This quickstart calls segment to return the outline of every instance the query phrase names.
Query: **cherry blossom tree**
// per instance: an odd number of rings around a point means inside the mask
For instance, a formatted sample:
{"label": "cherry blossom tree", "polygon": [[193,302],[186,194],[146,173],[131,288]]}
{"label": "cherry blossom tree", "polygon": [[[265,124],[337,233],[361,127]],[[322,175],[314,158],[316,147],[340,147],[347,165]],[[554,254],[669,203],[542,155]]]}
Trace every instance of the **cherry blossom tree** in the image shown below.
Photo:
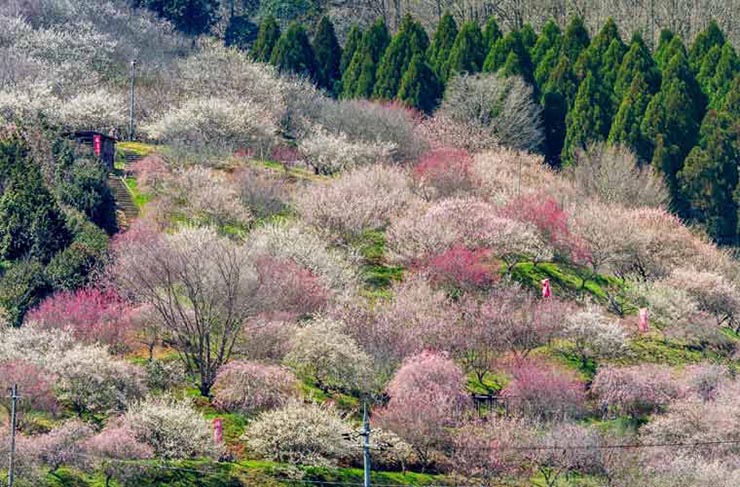
{"label": "cherry blossom tree", "polygon": [[627,339],[627,334],[619,323],[609,318],[594,307],[571,314],[567,317],[562,336],[573,342],[573,351],[579,359],[582,366],[586,366],[590,360],[604,358],[617,358],[628,354]]}
{"label": "cherry blossom tree", "polygon": [[607,365],[599,368],[593,380],[591,391],[598,399],[600,407],[604,414],[612,413],[639,416],[659,411],[667,406],[676,399],[684,395],[684,391],[675,372],[667,366],[651,364],[641,364],[635,366],[619,367]]}
{"label": "cherry blossom tree", "polygon": [[469,192],[473,189],[474,185],[472,173],[472,157],[467,151],[458,149],[441,148],[433,150],[422,156],[412,172],[416,190],[422,197],[428,200],[448,197]]}
{"label": "cherry blossom tree", "polygon": [[214,404],[221,409],[227,411],[248,414],[280,406],[297,394],[297,380],[289,370],[278,366],[263,365],[255,362],[241,361],[232,361],[220,370],[213,388]]}
{"label": "cherry blossom tree", "polygon": [[510,411],[545,420],[554,420],[579,417],[585,410],[585,389],[584,385],[573,372],[555,365],[532,359],[514,364],[510,371],[512,379],[502,391],[501,396]]}
{"label": "cherry blossom tree", "polygon": [[84,450],[93,458],[92,465],[95,470],[102,471],[105,476],[105,486],[109,487],[113,479],[124,481],[134,476],[144,469],[143,465],[138,465],[133,461],[148,459],[154,456],[153,450],[147,445],[138,441],[130,427],[118,425],[113,420],[113,424],[107,425],[101,432],[85,441],[83,445]]}
{"label": "cherry blossom tree", "polygon": [[124,351],[130,347],[134,325],[132,316],[133,308],[127,303],[112,289],[104,290],[92,288],[73,291],[61,291],[42,301],[40,305],[28,314],[26,320],[35,323],[39,329],[65,329],[70,331],[75,338],[86,343],[101,343],[117,351]]}
{"label": "cherry blossom tree", "polygon": [[[43,411],[53,414],[58,413],[59,405],[54,394],[55,377],[49,371],[31,363],[22,360],[0,361],[0,383],[7,386],[17,384],[21,395],[17,406],[19,411],[19,426],[22,430],[26,425],[26,414],[32,410]],[[0,404],[9,409],[10,401],[6,394],[0,400]]]}
{"label": "cherry blossom tree", "polygon": [[290,316],[303,316],[317,312],[324,308],[331,294],[311,271],[295,263],[291,260],[280,260],[267,256],[257,258],[256,267],[260,283],[257,299],[264,314],[271,314],[280,313],[283,317]]}
{"label": "cherry blossom tree", "polygon": [[411,445],[424,468],[429,467],[434,461],[436,451],[447,446],[451,441],[449,427],[458,422],[470,400],[464,390],[465,377],[462,370],[451,361],[445,354],[425,351],[406,360],[389,384],[387,390],[390,399],[386,407],[376,413],[374,419],[379,425],[396,433]]}
{"label": "cherry blossom tree", "polygon": [[459,245],[453,247],[449,250],[428,259],[426,263],[426,273],[432,283],[447,289],[470,291],[485,289],[489,287],[497,281],[499,277],[496,273],[495,262],[491,260],[490,251],[485,249],[471,250]]}

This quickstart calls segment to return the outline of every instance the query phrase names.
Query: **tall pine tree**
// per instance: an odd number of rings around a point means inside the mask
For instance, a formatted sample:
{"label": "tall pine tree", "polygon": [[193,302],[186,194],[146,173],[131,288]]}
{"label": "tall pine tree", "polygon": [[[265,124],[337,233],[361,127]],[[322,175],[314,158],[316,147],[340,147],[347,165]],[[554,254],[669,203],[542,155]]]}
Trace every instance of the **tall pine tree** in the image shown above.
{"label": "tall pine tree", "polygon": [[523,44],[527,52],[531,52],[537,40],[537,35],[534,29],[531,24],[527,22],[522,26],[520,30]]}
{"label": "tall pine tree", "polygon": [[317,65],[316,76],[318,85],[331,93],[335,93],[336,86],[340,77],[340,64],[342,53],[335,32],[333,25],[328,17],[324,16],[320,21],[314,39],[313,48]]}
{"label": "tall pine tree", "polygon": [[412,58],[415,54],[424,54],[428,48],[429,40],[423,27],[408,14],[403,19],[399,30],[392,40],[382,57],[378,66],[375,85],[372,96],[378,99],[391,100],[395,98],[399,89],[402,77]]}
{"label": "tall pine tree", "polygon": [[458,30],[457,25],[453,17],[447,11],[441,18],[438,24],[431,43],[427,52],[427,58],[430,65],[441,80],[446,81],[449,74],[449,64],[450,54],[458,34]]}
{"label": "tall pine tree", "polygon": [[618,70],[614,84],[614,95],[617,100],[623,100],[637,73],[641,73],[644,82],[650,94],[657,92],[660,86],[660,73],[656,64],[642,38],[638,33],[633,38]]}
{"label": "tall pine tree", "polygon": [[739,120],[740,120],[740,74],[737,74],[730,85],[729,89],[722,103],[722,108],[725,112]]}
{"label": "tall pine tree", "polygon": [[490,51],[496,41],[497,41],[504,36],[496,20],[492,15],[487,20],[484,26],[483,31],[483,38],[484,50],[486,54]]}
{"label": "tall pine tree", "polygon": [[306,32],[302,25],[297,22],[292,22],[280,38],[277,43],[272,53],[270,61],[281,72],[287,72],[305,76],[313,80],[317,80],[317,65],[314,53]]}
{"label": "tall pine tree", "polygon": [[413,57],[402,78],[398,94],[398,99],[408,105],[423,111],[428,114],[432,112],[438,104],[442,94],[442,86],[437,76],[432,69],[426,62],[422,54],[416,53]]}
{"label": "tall pine tree", "polygon": [[715,45],[704,55],[700,66],[697,71],[696,79],[704,93],[709,97],[711,96],[711,90],[710,83],[716,71],[722,51],[721,46]]}
{"label": "tall pine tree", "polygon": [[642,163],[649,163],[651,156],[650,146],[646,140],[641,130],[641,123],[651,97],[650,89],[645,81],[644,73],[636,72],[629,88],[625,94],[611,125],[610,132],[607,140],[610,145],[622,144],[628,147],[638,156],[638,160]]}
{"label": "tall pine tree", "polygon": [[371,97],[375,82],[377,66],[389,43],[389,36],[387,28],[382,19],[378,19],[368,29],[363,36],[362,41],[342,76],[342,98],[366,98]]}
{"label": "tall pine tree", "polygon": [[556,60],[553,66],[557,63],[557,59],[559,56],[559,51],[562,40],[561,30],[555,21],[550,19],[543,27],[541,32],[531,52],[531,59],[536,71],[548,52],[553,48],[557,50]]}
{"label": "tall pine tree", "polygon": [[260,24],[257,38],[252,48],[251,55],[254,60],[260,62],[270,62],[271,57],[275,46],[281,35],[280,29],[275,19],[272,15],[268,15],[262,20]]}
{"label": "tall pine tree", "polygon": [[356,24],[352,24],[348,33],[340,61],[340,71],[342,76],[347,69],[354,55],[361,45],[362,41],[362,32]]}
{"label": "tall pine tree", "polygon": [[565,56],[561,56],[555,68],[551,73],[549,78],[542,88],[543,93],[541,102],[543,109],[543,121],[545,136],[545,157],[547,162],[554,167],[560,166],[560,159],[566,133],[566,116],[575,96],[577,88],[577,81],[573,73],[569,59]]}
{"label": "tall pine tree", "polygon": [[589,143],[606,139],[608,127],[608,123],[604,109],[606,102],[606,96],[600,89],[595,75],[589,71],[578,89],[572,110],[569,111],[566,117],[566,136],[561,158],[564,165],[572,164],[576,150],[585,148]]}
{"label": "tall pine tree", "polygon": [[728,41],[723,45],[721,54],[714,75],[709,82],[709,89],[707,94],[709,99],[710,106],[714,108],[719,108],[723,103],[726,96],[730,89],[733,80],[740,71],[740,61],[734,48]]}
{"label": "tall pine tree", "polygon": [[587,71],[591,71],[598,77],[607,51],[611,46],[613,41],[618,41],[619,45],[616,50],[617,55],[621,50],[620,60],[626,49],[623,44],[619,35],[618,29],[613,19],[609,18],[597,35],[593,39],[588,46],[579,56],[576,62],[575,69],[577,76],[581,79],[585,78]]}
{"label": "tall pine tree", "polygon": [[724,34],[713,19],[706,28],[697,35],[693,43],[689,52],[689,64],[695,73],[699,71],[704,60],[705,55],[715,46],[721,47],[725,42]]}
{"label": "tall pine tree", "polygon": [[713,111],[708,112],[701,126],[699,144],[691,150],[678,177],[682,193],[690,207],[689,216],[705,224],[708,234],[720,244],[736,244],[738,220],[737,205],[734,196],[738,183],[738,169],[737,162],[740,157],[738,146],[738,133],[737,120],[725,113]]}
{"label": "tall pine tree", "polygon": [[588,32],[583,22],[582,18],[578,16],[573,18],[568,25],[563,36],[562,47],[562,53],[568,57],[570,62],[575,64],[581,54],[588,46],[590,41]]}
{"label": "tall pine tree", "polygon": [[476,22],[466,22],[462,27],[455,40],[449,58],[449,74],[458,73],[476,73],[480,71],[485,57],[485,52],[482,32]]}
{"label": "tall pine tree", "polygon": [[515,30],[510,32],[505,36],[497,41],[487,56],[483,65],[483,72],[498,72],[507,62],[511,53],[515,53],[523,77],[526,81],[533,82],[534,78],[532,63],[528,51],[524,45],[522,36],[520,31]]}

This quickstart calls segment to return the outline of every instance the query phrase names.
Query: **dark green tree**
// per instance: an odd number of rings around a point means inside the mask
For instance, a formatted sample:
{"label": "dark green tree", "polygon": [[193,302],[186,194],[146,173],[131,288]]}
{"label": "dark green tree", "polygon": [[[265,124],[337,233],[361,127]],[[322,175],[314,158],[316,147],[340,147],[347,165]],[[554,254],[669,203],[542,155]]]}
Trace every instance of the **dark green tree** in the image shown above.
{"label": "dark green tree", "polygon": [[641,123],[651,97],[649,88],[642,73],[637,72],[628,90],[625,94],[611,125],[610,132],[607,140],[610,145],[622,144],[633,150],[638,155],[638,160],[644,163],[650,163],[650,146],[643,135],[641,129]]}
{"label": "dark green tree", "polygon": [[504,36],[496,20],[493,16],[489,16],[486,22],[483,29],[483,36],[484,50],[487,54],[493,46],[495,42]]}
{"label": "dark green tree", "polygon": [[659,36],[658,45],[654,55],[655,60],[658,65],[662,67],[662,60],[665,58],[666,54],[665,54],[674,39],[675,35],[671,30],[667,29],[662,29]]}
{"label": "dark green tree", "polygon": [[349,30],[340,61],[340,71],[343,75],[347,69],[354,55],[361,45],[362,41],[362,33],[359,27],[354,23]]}
{"label": "dark green tree", "polygon": [[663,173],[672,198],[672,209],[681,215],[685,215],[686,205],[679,190],[677,175],[682,168],[684,159],[696,142],[699,126],[703,116],[703,97],[688,68],[688,62],[684,54],[679,51],[673,57],[664,71],[660,91],[650,100],[641,125],[641,130],[646,140],[652,143],[648,151],[652,154],[652,162],[655,168]]}
{"label": "dark green tree", "polygon": [[566,55],[571,63],[575,63],[581,54],[589,45],[589,35],[581,17],[574,17],[569,23],[563,36],[562,47],[563,54]]}
{"label": "dark green tree", "polygon": [[740,121],[740,73],[734,78],[722,103],[722,110]]}
{"label": "dark green tree", "polygon": [[281,36],[276,45],[273,51],[270,61],[280,72],[293,73],[309,78],[313,80],[317,80],[317,64],[313,49],[303,26],[296,22],[292,22]]}
{"label": "dark green tree", "polygon": [[449,58],[448,71],[448,75],[455,73],[475,73],[480,71],[485,57],[485,51],[482,33],[477,23],[473,22],[466,22],[462,27],[455,39]]}
{"label": "dark green tree", "polygon": [[191,35],[200,35],[208,32],[210,28],[218,19],[218,10],[219,4],[218,0],[137,0],[138,5],[145,7],[171,22],[177,29],[186,34]]}
{"label": "dark green tree", "polygon": [[581,79],[585,78],[587,71],[590,71],[599,76],[606,53],[614,41],[618,41],[618,45],[614,51],[614,54],[618,55],[620,61],[626,49],[620,38],[617,26],[613,19],[609,18],[597,35],[592,40],[586,49],[578,57],[575,67],[576,75]]}
{"label": "dark green tree", "polygon": [[449,72],[449,65],[450,53],[458,33],[457,25],[453,17],[447,11],[441,18],[438,24],[431,43],[427,52],[427,58],[430,65],[442,81],[446,80]]}
{"label": "dark green tree", "polygon": [[366,98],[371,96],[375,83],[377,66],[389,43],[389,36],[387,28],[382,19],[378,20],[370,26],[363,36],[361,44],[354,54],[350,63],[342,76],[342,98]]}
{"label": "dark green tree", "polygon": [[274,17],[268,14],[260,23],[257,38],[252,48],[252,57],[255,61],[262,62],[269,62],[276,44],[281,35],[280,29]]}
{"label": "dark green tree", "polygon": [[231,16],[224,36],[224,42],[227,47],[236,47],[242,50],[246,50],[255,42],[258,35],[258,26],[251,21],[247,16]]}
{"label": "dark green tree", "polygon": [[545,137],[545,156],[547,163],[554,167],[559,167],[561,163],[561,155],[566,134],[566,117],[569,108],[572,104],[577,90],[577,81],[571,67],[569,59],[565,56],[560,56],[557,64],[550,74],[549,78],[542,88],[541,104],[543,108],[543,121]]}
{"label": "dark green tree", "polygon": [[693,148],[687,157],[682,169],[678,174],[678,179],[683,196],[690,206],[690,216],[705,225],[709,235],[720,244],[732,244],[736,243],[738,221],[737,206],[734,196],[738,183],[738,171],[737,162],[740,157],[737,120],[727,114],[712,110],[707,113],[701,127],[699,144]]}
{"label": "dark green tree", "polygon": [[711,81],[716,71],[722,51],[722,47],[715,45],[705,54],[700,65],[697,70],[696,79],[704,93],[709,97],[711,97]]}
{"label": "dark green tree", "polygon": [[64,217],[55,199],[45,186],[39,170],[32,161],[26,161],[6,182],[0,201],[0,259],[11,260],[30,258],[46,263],[59,251],[68,245],[70,239],[70,234],[66,227]]}
{"label": "dark green tree", "polygon": [[618,70],[614,84],[614,90],[615,99],[622,100],[625,96],[635,78],[636,74],[640,73],[647,88],[650,94],[656,93],[660,87],[660,73],[656,64],[642,38],[639,34],[633,36],[628,50],[624,56]]}
{"label": "dark green tree", "polygon": [[522,39],[523,45],[528,52],[531,52],[537,40],[537,35],[534,29],[531,24],[527,22],[520,28]]}
{"label": "dark green tree", "polygon": [[43,297],[51,292],[45,277],[43,265],[37,261],[23,260],[12,263],[4,273],[0,273],[0,307],[6,311],[8,320],[11,326],[18,327],[22,325],[25,314],[31,309],[36,306]]}
{"label": "dark green tree", "polygon": [[680,37],[672,34],[664,49],[662,44],[660,45],[655,57],[656,62],[661,72],[662,73],[666,68],[672,58],[677,54],[681,54],[688,59],[688,56],[685,45]]}
{"label": "dark green tree", "polygon": [[426,62],[422,54],[416,53],[413,57],[402,78],[398,94],[398,99],[409,106],[419,109],[426,113],[430,113],[435,109],[438,104],[442,94],[442,86],[437,76],[433,70]]}
{"label": "dark green tree", "polygon": [[408,14],[403,19],[399,30],[389,44],[378,65],[373,96],[378,99],[390,100],[395,98],[401,83],[401,79],[411,60],[415,54],[424,54],[428,48],[429,43],[427,35],[423,27]]}
{"label": "dark green tree", "polygon": [[725,42],[725,37],[716,22],[712,20],[707,27],[696,36],[689,52],[689,63],[694,72],[698,72],[704,60],[705,55],[715,46],[721,47]]}
{"label": "dark green tree", "polygon": [[557,62],[559,55],[559,51],[562,41],[562,36],[560,28],[554,20],[550,19],[543,27],[539,37],[531,51],[531,59],[536,71],[549,51],[555,49],[555,53],[553,67]]}
{"label": "dark green tree", "polygon": [[314,38],[313,47],[316,63],[316,72],[317,84],[328,91],[334,93],[336,85],[340,78],[340,63],[342,55],[341,48],[337,39],[333,25],[330,19],[325,15],[320,21]]}
{"label": "dark green tree", "polygon": [[518,58],[518,62],[521,67],[522,75],[524,79],[530,82],[534,82],[534,77],[532,63],[528,51],[524,45],[521,32],[515,30],[510,32],[505,36],[497,41],[487,56],[483,65],[483,72],[498,72],[506,63],[510,53],[514,53]]}
{"label": "dark green tree", "polygon": [[604,109],[606,102],[606,96],[599,88],[596,77],[589,71],[578,89],[573,106],[566,116],[566,136],[561,158],[563,165],[571,164],[576,150],[585,148],[591,142],[605,140],[608,134],[608,123]]}
{"label": "dark green tree", "polygon": [[709,83],[709,93],[707,93],[711,107],[716,108],[721,107],[734,79],[740,71],[740,61],[734,48],[728,41],[722,46],[722,52],[715,71],[714,75]]}

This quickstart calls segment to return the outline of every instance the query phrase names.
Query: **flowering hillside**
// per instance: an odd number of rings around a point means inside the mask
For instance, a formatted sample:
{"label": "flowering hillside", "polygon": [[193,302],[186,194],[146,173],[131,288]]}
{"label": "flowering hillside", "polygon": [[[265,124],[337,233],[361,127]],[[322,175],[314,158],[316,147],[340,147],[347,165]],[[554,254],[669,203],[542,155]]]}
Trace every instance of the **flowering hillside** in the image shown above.
{"label": "flowering hillside", "polygon": [[[491,131],[455,115],[465,110],[465,90],[492,89],[510,102],[511,123],[529,124],[539,113],[519,78],[463,77],[438,113],[425,115],[396,102],[333,99],[306,80],[280,75],[274,68],[205,37],[189,43],[166,22],[138,9],[128,13],[155,37],[127,35],[120,2],[92,2],[112,16],[108,25],[93,25],[69,2],[58,2],[57,19],[77,19],[73,25],[2,9],[0,48],[8,56],[7,80],[0,88],[0,387],[18,386],[14,475],[16,486],[362,485],[362,414],[367,407],[373,485],[463,485],[555,487],[730,487],[740,481],[740,266],[729,249],[716,246],[702,228],[689,226],[669,211],[670,191],[659,172],[640,164],[627,146],[594,144],[580,151],[571,167],[554,171],[532,142],[541,129]],[[126,58],[134,51],[142,56],[135,143],[120,143],[114,173],[102,172],[93,153],[67,140],[69,132],[81,129],[125,131]],[[105,180],[120,177],[142,209],[135,221],[116,219]],[[9,456],[12,399],[0,398],[0,452]],[[63,46],[99,44],[94,54],[75,46],[67,57]]]}

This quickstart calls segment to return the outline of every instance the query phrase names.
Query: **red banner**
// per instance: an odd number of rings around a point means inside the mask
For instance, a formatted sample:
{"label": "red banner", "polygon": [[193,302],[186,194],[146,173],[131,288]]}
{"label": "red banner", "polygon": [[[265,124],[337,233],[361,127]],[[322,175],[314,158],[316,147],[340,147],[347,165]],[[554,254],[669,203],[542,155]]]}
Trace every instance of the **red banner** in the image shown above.
{"label": "red banner", "polygon": [[102,138],[100,134],[94,134],[93,137],[93,146],[94,152],[96,156],[100,157],[102,152]]}

